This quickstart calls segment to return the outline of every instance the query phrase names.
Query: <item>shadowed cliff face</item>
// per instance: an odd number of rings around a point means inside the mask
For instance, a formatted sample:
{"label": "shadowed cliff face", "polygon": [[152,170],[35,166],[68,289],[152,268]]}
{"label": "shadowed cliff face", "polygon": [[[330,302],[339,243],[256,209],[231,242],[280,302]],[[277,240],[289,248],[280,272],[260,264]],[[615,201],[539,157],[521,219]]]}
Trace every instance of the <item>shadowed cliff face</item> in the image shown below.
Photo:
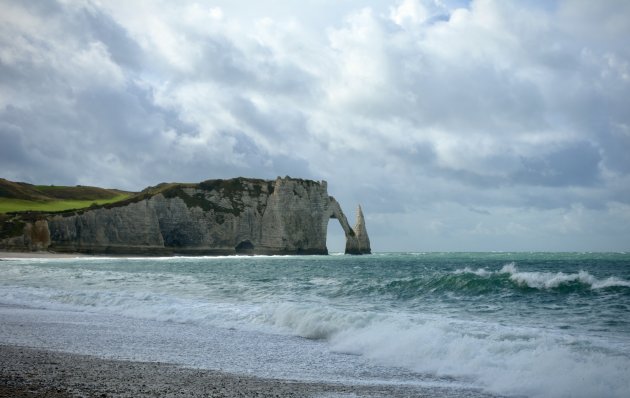
{"label": "shadowed cliff face", "polygon": [[272,181],[240,178],[228,180],[210,180],[197,184],[165,184],[145,190],[142,194],[121,203],[93,208],[80,212],[42,215],[38,222],[26,222],[22,233],[0,240],[0,248],[16,250],[50,250],[67,252],[158,255],[169,254],[327,254],[326,242],[327,224],[330,218],[338,219],[346,235],[346,252],[353,254],[370,253],[369,241],[360,207],[355,229],[351,228],[337,201],[328,195],[326,181],[319,182],[286,177]]}

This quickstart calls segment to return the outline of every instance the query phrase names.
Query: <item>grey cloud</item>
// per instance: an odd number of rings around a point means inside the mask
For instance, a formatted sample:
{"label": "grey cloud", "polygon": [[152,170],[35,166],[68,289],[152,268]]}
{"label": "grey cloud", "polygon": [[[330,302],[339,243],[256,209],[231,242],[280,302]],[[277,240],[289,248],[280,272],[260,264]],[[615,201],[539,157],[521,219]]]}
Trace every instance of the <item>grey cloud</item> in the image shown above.
{"label": "grey cloud", "polygon": [[10,107],[0,114],[0,141],[3,145],[0,145],[0,161],[3,170],[8,170],[17,169],[21,167],[26,156],[26,152],[22,140],[23,131],[21,127],[13,122],[5,119],[5,112],[14,110]]}
{"label": "grey cloud", "polygon": [[284,141],[294,140],[299,141],[299,137],[307,134],[307,129],[305,117],[302,113],[289,108],[273,107],[267,112],[262,111],[250,100],[243,98],[233,98],[229,106],[232,115],[242,122],[244,122],[257,132],[263,135],[272,142],[276,142],[280,144]]}
{"label": "grey cloud", "polygon": [[[71,139],[63,139],[55,143],[54,127],[50,126],[47,119],[42,120],[31,114],[15,108],[8,107],[0,113],[0,118],[4,121],[0,126],[0,138],[2,142],[2,156],[0,156],[0,167],[7,175],[19,180],[29,182],[40,182],[48,181],[59,184],[69,181],[76,173],[76,169],[68,166],[74,144]],[[41,122],[48,127],[43,132],[38,126]]]}
{"label": "grey cloud", "polygon": [[418,167],[419,169],[434,164],[437,158],[433,145],[429,143],[416,143],[414,144],[402,149],[394,149],[389,152],[395,157],[411,167]]}
{"label": "grey cloud", "polygon": [[197,41],[201,43],[201,55],[199,60],[196,65],[198,73],[205,78],[232,86],[249,86],[256,78],[246,56],[227,39],[224,37],[197,37]]}
{"label": "grey cloud", "polygon": [[247,166],[241,170],[242,172],[255,177],[261,178],[274,179],[278,176],[284,176],[288,174],[294,177],[307,178],[318,180],[320,176],[312,170],[307,159],[301,158],[298,153],[289,154],[271,155],[261,148],[247,134],[234,132],[230,134],[236,138],[236,143],[234,146],[234,152],[243,155],[245,161]]}
{"label": "grey cloud", "polygon": [[[416,195],[416,189],[409,189],[405,190],[400,187],[394,186],[379,178],[375,178],[372,182],[358,182],[351,185],[340,183],[339,180],[335,181],[329,182],[329,190],[343,206],[344,211],[349,213],[345,215],[352,221],[355,216],[354,212],[357,205],[362,205],[366,211],[376,214],[403,214],[408,210],[407,205],[421,198]],[[405,194],[414,196],[402,202],[399,198]]]}
{"label": "grey cloud", "polygon": [[493,214],[487,210],[478,208],[470,207],[469,206],[468,210],[474,213],[476,213],[482,215],[487,215],[489,216]]}
{"label": "grey cloud", "polygon": [[599,165],[601,158],[598,149],[587,143],[576,143],[562,148],[549,154],[541,156],[521,159],[523,168],[514,174],[514,182],[532,185],[563,186],[591,186],[600,182],[601,178],[599,170]]}
{"label": "grey cloud", "polygon": [[630,136],[629,132],[617,131],[610,129],[601,134],[601,139],[600,144],[604,149],[604,155],[603,162],[608,168],[624,175],[630,175],[630,158],[629,154],[630,142]]}
{"label": "grey cloud", "polygon": [[436,125],[464,133],[472,131],[488,134],[503,134],[506,129],[529,129],[546,125],[543,109],[544,102],[537,88],[529,82],[520,80],[506,72],[497,71],[490,65],[471,66],[467,65],[443,65],[437,60],[427,65],[420,75],[406,78],[413,82],[413,91],[409,93],[416,100],[412,108],[404,107],[408,117],[422,125]]}
{"label": "grey cloud", "polygon": [[78,113],[78,129],[91,122],[86,134],[100,135],[102,139],[101,145],[106,145],[110,142],[115,144],[117,140],[148,144],[154,134],[171,128],[182,134],[193,131],[193,127],[181,121],[173,111],[156,106],[151,99],[151,92],[130,82],[122,91],[99,88],[86,90],[76,95],[76,106],[72,109]]}
{"label": "grey cloud", "polygon": [[125,29],[108,15],[95,8],[91,8],[86,10],[82,10],[81,15],[84,20],[85,27],[89,34],[90,39],[99,41],[105,44],[113,59],[116,63],[132,70],[139,71],[143,64],[143,56],[141,47],[131,38]]}
{"label": "grey cloud", "polygon": [[60,2],[56,0],[50,1],[43,1],[27,0],[20,2],[20,7],[28,10],[29,12],[39,14],[53,16],[58,16],[62,14],[65,10],[63,6]]}
{"label": "grey cloud", "polygon": [[504,176],[488,175],[470,170],[440,168],[436,169],[436,174],[440,175],[448,180],[457,181],[464,184],[481,188],[487,188],[501,186],[506,184],[506,180]]}
{"label": "grey cloud", "polygon": [[181,32],[197,47],[197,53],[193,62],[193,73],[169,69],[168,73],[175,77],[177,82],[184,83],[208,81],[222,86],[231,92],[239,92],[243,90],[263,92],[267,94],[280,94],[296,96],[308,96],[313,94],[315,81],[309,73],[296,65],[279,60],[273,50],[260,43],[252,43],[246,52],[237,45],[232,38],[222,35],[214,35],[202,34],[193,30]]}
{"label": "grey cloud", "polygon": [[273,158],[272,163],[272,167],[265,170],[265,176],[269,178],[273,178],[280,176],[290,175],[292,177],[304,178],[316,180],[320,180],[321,178],[318,172],[311,169],[309,162],[305,159],[297,157],[285,155],[281,155]]}

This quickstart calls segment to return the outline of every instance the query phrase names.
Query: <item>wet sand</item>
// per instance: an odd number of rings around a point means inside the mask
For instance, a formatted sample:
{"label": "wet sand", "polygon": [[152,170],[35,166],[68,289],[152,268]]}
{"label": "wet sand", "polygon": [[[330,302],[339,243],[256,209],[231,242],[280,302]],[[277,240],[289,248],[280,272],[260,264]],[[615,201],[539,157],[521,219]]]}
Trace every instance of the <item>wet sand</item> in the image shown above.
{"label": "wet sand", "polygon": [[413,397],[430,396],[429,392],[422,394],[416,388],[410,389],[403,386],[369,386],[297,382],[282,380],[265,379],[206,370],[185,368],[165,363],[106,360],[89,356],[63,353],[23,347],[0,345],[0,397],[194,397],[392,397]]}

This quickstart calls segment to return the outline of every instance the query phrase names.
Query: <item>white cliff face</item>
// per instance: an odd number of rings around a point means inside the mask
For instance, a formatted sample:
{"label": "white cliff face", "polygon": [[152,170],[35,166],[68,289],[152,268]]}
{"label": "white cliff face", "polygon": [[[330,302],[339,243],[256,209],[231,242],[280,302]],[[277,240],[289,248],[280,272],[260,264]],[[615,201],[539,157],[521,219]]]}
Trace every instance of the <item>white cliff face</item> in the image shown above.
{"label": "white cliff face", "polygon": [[50,244],[49,248],[58,251],[63,251],[93,253],[141,253],[145,250],[161,249],[164,245],[157,218],[150,205],[150,201],[140,201],[126,206],[109,209],[101,208],[90,210],[78,215],[57,215],[48,219],[48,226],[50,233]]}
{"label": "white cliff face", "polygon": [[353,229],[354,235],[346,238],[346,247],[345,252],[348,254],[371,254],[371,248],[370,243],[365,224],[365,221],[361,206],[358,206],[357,211],[357,215],[355,227]]}
{"label": "white cliff face", "polygon": [[278,251],[302,253],[327,253],[326,244],[327,222],[330,217],[329,210],[329,199],[326,184],[312,181],[279,178],[275,180],[273,192],[268,198],[267,205],[262,218],[259,241],[260,246],[263,250],[274,252]]}
{"label": "white cliff face", "polygon": [[338,219],[345,233],[346,241],[345,254],[370,254],[371,252],[370,242],[365,225],[365,221],[360,205],[357,210],[357,221],[354,228],[351,228],[338,202],[333,197],[329,197],[330,203],[330,217]]}
{"label": "white cliff face", "polygon": [[[72,252],[138,254],[239,254],[326,254],[327,225],[330,218],[338,218],[346,234],[348,254],[369,253],[369,242],[362,215],[354,230],[349,225],[337,201],[328,195],[326,183],[286,177],[270,181],[240,178],[229,180],[211,180],[196,184],[174,184],[133,202],[85,210],[77,213],[49,216],[37,223],[38,231],[45,231],[46,235],[34,243],[31,237],[34,225],[27,223],[25,229],[29,228],[29,239],[0,240],[0,247],[26,250],[43,249]],[[23,245],[27,240],[30,246]]]}

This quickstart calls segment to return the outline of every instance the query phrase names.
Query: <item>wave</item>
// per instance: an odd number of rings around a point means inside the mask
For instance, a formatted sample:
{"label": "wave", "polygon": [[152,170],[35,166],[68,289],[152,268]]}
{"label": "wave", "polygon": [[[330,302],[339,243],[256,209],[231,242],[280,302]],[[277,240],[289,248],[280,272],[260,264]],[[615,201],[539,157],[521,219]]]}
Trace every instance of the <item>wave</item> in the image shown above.
{"label": "wave", "polygon": [[426,274],[399,278],[384,278],[380,280],[362,280],[360,284],[353,281],[344,281],[336,284],[330,294],[335,297],[367,298],[410,301],[443,296],[476,296],[512,294],[524,294],[547,291],[556,293],[567,294],[577,293],[587,295],[615,291],[630,295],[630,281],[614,276],[598,278],[584,270],[575,273],[553,272],[528,272],[519,270],[515,263],[508,263],[498,270],[490,270],[486,268],[475,268],[467,267],[449,271],[430,272]]}
{"label": "wave", "polygon": [[262,308],[266,315],[263,321],[292,334],[311,339],[327,340],[333,352],[361,356],[373,362],[389,367],[404,368],[418,373],[467,381],[491,393],[533,397],[591,397],[596,396],[625,397],[630,388],[630,379],[626,378],[630,360],[628,349],[606,339],[538,328],[450,318],[437,314],[403,313],[386,313],[374,311],[352,311],[309,303],[283,303]]}
{"label": "wave", "polygon": [[605,279],[599,279],[588,272],[582,270],[576,273],[569,274],[562,272],[550,273],[552,272],[529,272],[519,271],[515,263],[512,262],[505,265],[498,271],[489,271],[483,268],[475,270],[467,268],[456,270],[455,274],[470,274],[485,278],[500,277],[504,275],[508,276],[509,280],[520,286],[535,289],[543,289],[548,290],[570,285],[575,284],[594,290],[612,288],[630,288],[630,281],[622,279],[612,276]]}
{"label": "wave", "polygon": [[420,320],[393,318],[372,323],[368,326],[348,329],[331,337],[332,348],[339,352],[364,356],[383,365],[402,367],[418,372],[473,380],[489,392],[500,394],[535,397],[625,397],[630,388],[627,370],[630,365],[629,353],[621,354],[603,346],[594,346],[592,341],[582,341],[574,336],[553,334],[537,328],[512,328],[496,324],[466,322],[443,318]]}

